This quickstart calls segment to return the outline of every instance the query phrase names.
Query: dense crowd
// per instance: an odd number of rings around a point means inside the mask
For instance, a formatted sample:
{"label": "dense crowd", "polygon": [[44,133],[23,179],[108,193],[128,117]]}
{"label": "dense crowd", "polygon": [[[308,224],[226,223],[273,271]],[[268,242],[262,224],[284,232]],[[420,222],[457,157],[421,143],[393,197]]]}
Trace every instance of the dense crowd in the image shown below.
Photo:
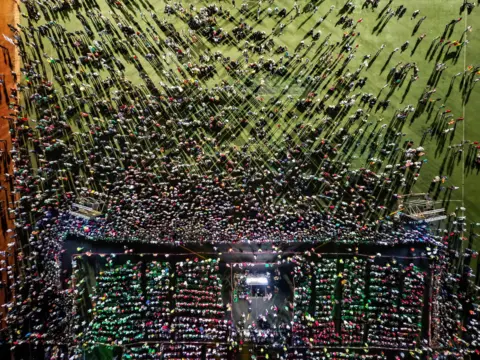
{"label": "dense crowd", "polygon": [[[359,31],[362,21],[351,21],[352,4],[346,3],[339,23],[346,31],[341,42],[330,40],[332,33],[322,38],[319,30],[312,29],[308,46],[303,39],[292,53],[279,42],[276,28],[269,34],[256,30],[244,19],[238,24],[222,6],[214,4],[198,8],[177,3],[165,7],[166,17],[141,13],[144,24],[138,24],[128,11],[104,13],[94,9],[75,13],[85,30],[70,32],[56,20],[40,25],[12,27],[21,50],[23,80],[16,90],[29,100],[24,106],[15,105],[16,121],[15,146],[18,186],[21,191],[29,189],[20,199],[18,224],[28,229],[40,226],[46,219],[34,222],[25,215],[30,212],[47,213],[47,217],[60,217],[59,231],[79,234],[94,239],[129,240],[157,243],[169,242],[294,241],[329,241],[333,238],[355,242],[360,241],[393,244],[402,241],[428,241],[428,235],[393,227],[388,218],[400,195],[410,191],[426,162],[425,149],[412,141],[399,128],[408,118],[418,118],[429,104],[410,105],[398,110],[391,126],[373,118],[372,111],[389,107],[388,96],[406,81],[415,82],[420,71],[416,63],[398,63],[388,74],[385,86],[391,90],[385,101],[361,90],[367,79],[362,74],[386,46],[381,46],[373,57],[367,53],[357,69],[350,69],[352,59],[359,56]],[[97,219],[84,219],[70,214],[72,204],[86,199],[104,205],[105,214]],[[267,84],[292,77],[305,95],[297,98],[287,84],[278,97],[265,94]],[[236,60],[221,51],[198,50],[197,41],[214,46],[218,39],[241,47],[241,53]],[[57,52],[36,59],[36,49],[48,39]],[[368,166],[359,169],[354,166],[354,151],[368,152]],[[127,66],[136,68],[144,84],[139,85],[126,76]],[[277,18],[281,29],[288,9],[275,9],[269,16]],[[216,26],[217,18],[223,18],[234,29],[230,33]],[[429,133],[433,137],[455,129],[439,126]],[[477,68],[463,73],[464,82],[473,82]],[[28,1],[28,18],[40,12]],[[187,23],[188,29],[178,29],[168,20]],[[424,92],[427,101],[435,90],[430,86]],[[391,13],[400,16],[407,8],[402,7]],[[320,26],[333,8],[315,25]],[[249,12],[246,2],[240,12]],[[300,6],[291,10],[299,16]],[[457,52],[467,45],[458,43]],[[218,76],[224,73],[229,77],[219,80]]]}
{"label": "dense crowd", "polygon": [[[233,275],[229,274],[220,276],[220,267],[226,264],[213,260],[188,260],[177,263],[175,274],[170,274],[171,263],[146,260],[138,263],[108,256],[104,270],[101,265],[98,275],[92,277],[87,265],[92,256],[78,255],[75,271],[76,334],[77,354],[93,352],[101,346],[122,347],[125,359],[136,358],[158,359],[162,352],[184,351],[187,358],[201,357],[203,353],[224,353],[225,359],[252,344],[276,350],[280,353],[298,349],[298,356],[304,348],[345,347],[433,353],[438,341],[471,342],[471,350],[476,348],[478,306],[473,303],[475,291],[471,284],[435,272],[442,268],[442,262],[432,263],[429,268],[418,267],[416,258],[401,259],[358,255],[316,259],[311,253],[287,259],[287,263],[269,264],[274,272],[290,278],[293,285],[292,294],[286,298],[283,305],[271,301],[265,295],[261,301],[266,302],[265,311],[259,311],[251,300],[258,297],[254,292],[246,300],[258,315],[251,320],[251,309],[236,323],[229,313],[240,304],[236,301],[225,306],[228,292],[236,292],[236,285],[244,288],[239,280],[232,289],[223,289],[218,285]],[[451,287],[453,281],[464,290],[455,292]],[[427,274],[433,271],[433,282],[427,285]],[[463,320],[468,328],[458,332]],[[168,286],[152,286],[152,280]],[[427,340],[433,333],[435,346]],[[214,347],[209,350],[202,348],[215,343]],[[152,324],[158,324],[157,330],[152,332]],[[280,266],[286,266],[287,272],[280,271]],[[427,320],[424,315],[433,309]],[[431,288],[431,295],[426,292],[427,286]]]}
{"label": "dense crowd", "polygon": [[[410,139],[401,127],[426,113],[439,112],[423,135],[444,145],[464,119],[442,103],[436,87],[450,63],[438,63],[417,104],[393,105],[389,97],[401,86],[416,86],[423,70],[417,62],[397,63],[383,76],[386,83],[377,95],[361,90],[369,82],[365,72],[384,50],[392,56],[423,46],[427,32],[420,35],[415,44],[401,38],[397,45],[380,45],[374,54],[362,53],[361,34],[368,25],[354,14],[359,5],[379,13],[379,4],[387,6],[379,15],[378,35],[390,20],[410,14],[415,34],[428,17],[415,9],[383,0],[348,1],[339,9],[314,1],[282,8],[273,1],[212,3],[207,5],[169,2],[161,10],[131,1],[108,1],[109,11],[88,1],[21,0],[22,23],[10,25],[22,62],[16,86],[8,90],[11,110],[9,120],[13,147],[16,228],[23,248],[17,249],[18,277],[11,276],[12,301],[7,304],[10,345],[46,343],[52,358],[67,358],[62,345],[78,345],[67,330],[82,309],[72,303],[72,296],[87,293],[88,283],[77,284],[73,294],[60,264],[65,236],[73,234],[93,240],[132,241],[160,244],[267,242],[281,244],[302,242],[426,246],[423,256],[432,262],[432,344],[420,343],[419,308],[424,306],[425,274],[413,266],[377,264],[368,290],[378,292],[367,310],[361,283],[354,286],[350,279],[364,274],[365,262],[354,261],[341,266],[342,310],[332,297],[338,281],[338,263],[326,261],[322,267],[301,263],[294,271],[298,286],[294,298],[293,325],[271,332],[262,314],[250,330],[255,341],[278,348],[289,335],[293,345],[308,347],[296,353],[283,350],[283,358],[324,358],[318,347],[339,343],[357,344],[365,338],[379,347],[419,349],[426,352],[447,349],[459,357],[478,349],[477,291],[471,284],[472,271],[464,261],[477,255],[470,250],[463,252],[465,221],[459,208],[446,227],[434,234],[423,223],[406,226],[391,217],[400,199],[413,190],[423,167],[428,165],[425,146]],[[137,336],[155,341],[170,338],[176,342],[164,347],[131,346],[123,357],[153,359],[168,351],[170,358],[223,357],[228,348],[180,344],[184,341],[207,340],[226,343],[232,323],[225,319],[216,264],[177,264],[177,294],[169,296],[171,268],[165,264],[153,265],[146,274],[146,288],[139,284],[137,264],[108,270],[98,278],[88,342],[132,341]],[[468,45],[468,27],[458,41],[447,34],[462,21],[462,16],[446,24],[445,32],[432,40],[432,52],[448,50],[456,60]],[[467,140],[450,145],[446,161],[452,163],[466,155],[466,168],[480,167],[479,142]],[[281,41],[284,31],[298,23],[304,14],[315,16],[316,23],[293,48]],[[444,172],[433,178],[426,200],[434,200],[460,189]],[[452,78],[461,77],[466,103],[478,80],[479,66],[470,65]],[[98,204],[102,215],[87,218],[72,211],[76,203]],[[254,23],[265,16],[277,22],[271,31],[257,30]],[[341,39],[321,31],[327,21],[342,29]],[[389,123],[377,114],[398,106]],[[63,22],[65,14],[81,26],[73,30]],[[463,12],[475,12],[473,3],[463,2]],[[366,154],[366,163],[359,168],[356,154]],[[336,327],[333,311],[346,322]],[[341,351],[332,358],[348,357]],[[362,354],[359,358],[383,358]],[[87,326],[80,323],[78,333]]]}

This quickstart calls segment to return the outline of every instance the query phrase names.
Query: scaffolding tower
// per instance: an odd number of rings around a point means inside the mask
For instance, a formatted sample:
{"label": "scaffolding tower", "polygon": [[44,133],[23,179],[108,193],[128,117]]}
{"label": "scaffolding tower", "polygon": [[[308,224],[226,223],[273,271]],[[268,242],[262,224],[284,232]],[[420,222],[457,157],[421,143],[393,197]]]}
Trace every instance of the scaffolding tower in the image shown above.
{"label": "scaffolding tower", "polygon": [[443,220],[447,218],[446,209],[441,206],[441,201],[435,201],[429,197],[427,193],[413,193],[415,194],[410,194],[399,197],[398,213],[400,217],[407,221],[422,222],[428,223]]}

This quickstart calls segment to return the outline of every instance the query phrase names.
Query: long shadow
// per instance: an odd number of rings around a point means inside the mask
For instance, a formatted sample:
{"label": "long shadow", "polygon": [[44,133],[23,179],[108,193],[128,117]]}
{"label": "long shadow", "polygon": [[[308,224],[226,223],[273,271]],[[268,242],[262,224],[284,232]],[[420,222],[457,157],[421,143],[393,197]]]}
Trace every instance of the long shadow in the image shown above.
{"label": "long shadow", "polygon": [[[445,49],[445,46],[442,46],[440,51],[435,60],[435,62],[439,62],[440,58],[441,58],[443,53]],[[434,56],[430,57],[433,58],[433,57]]]}
{"label": "long shadow", "polygon": [[422,40],[419,38],[418,38],[413,49],[412,50],[410,54],[410,56],[413,56]]}
{"label": "long shadow", "polygon": [[453,77],[450,83],[449,87],[445,96],[445,101],[449,97],[454,86],[455,78],[456,77]]}
{"label": "long shadow", "polygon": [[393,16],[390,16],[383,24],[378,30],[377,32],[377,36],[381,34]]}
{"label": "long shadow", "polygon": [[415,26],[412,32],[411,36],[414,36],[417,32],[419,30],[420,26],[421,25],[423,21],[420,19]]}
{"label": "long shadow", "polygon": [[[429,62],[433,60],[434,55],[435,57],[435,53],[436,53],[438,48],[439,48],[441,44],[440,42],[436,44],[432,52],[431,52],[430,56],[428,60]],[[428,55],[427,56],[426,54],[425,59],[427,59]]]}
{"label": "long shadow", "polygon": [[464,102],[464,104],[467,104],[469,102],[472,91],[473,92],[475,84],[477,83],[474,83],[474,85],[472,85],[466,94]]}
{"label": "long shadow", "polygon": [[426,60],[432,50],[436,41],[436,39],[433,39],[428,50],[427,51],[425,58]]}
{"label": "long shadow", "polygon": [[387,10],[392,1],[389,1],[385,6],[380,12],[377,18],[378,19],[380,19]]}
{"label": "long shadow", "polygon": [[383,73],[383,72],[386,68],[388,65],[394,54],[394,52],[391,52],[388,58],[385,63],[380,72],[380,74]]}
{"label": "long shadow", "polygon": [[388,18],[386,16],[385,19],[380,19],[378,23],[374,26],[371,33],[374,34],[375,34],[380,27],[381,27],[384,22],[388,22]]}
{"label": "long shadow", "polygon": [[368,71],[371,67],[375,61],[376,61],[379,55],[380,54],[376,54],[371,60],[369,63],[369,65],[366,70]]}
{"label": "long shadow", "polygon": [[400,102],[401,103],[403,103],[410,90],[411,86],[413,82],[411,79],[410,81],[409,81],[404,93]]}

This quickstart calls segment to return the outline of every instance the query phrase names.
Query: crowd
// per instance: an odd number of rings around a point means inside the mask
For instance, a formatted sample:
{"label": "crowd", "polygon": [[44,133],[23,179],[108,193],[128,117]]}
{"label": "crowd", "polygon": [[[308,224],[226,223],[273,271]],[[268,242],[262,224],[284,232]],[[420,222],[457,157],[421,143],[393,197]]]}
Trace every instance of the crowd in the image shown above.
{"label": "crowd", "polygon": [[292,330],[292,342],[293,346],[303,346],[309,343],[305,340],[309,338],[310,330],[309,323],[310,305],[312,297],[312,291],[311,282],[313,274],[312,266],[302,261],[296,264],[293,270],[293,276],[295,285],[294,300],[293,325]]}
{"label": "crowd", "polygon": [[[8,282],[15,298],[7,306],[11,345],[52,341],[73,344],[67,326],[80,314],[78,305],[72,306],[68,279],[62,284],[61,258],[67,233],[94,240],[133,241],[160,244],[259,242],[292,243],[298,242],[389,245],[427,244],[426,256],[439,267],[432,307],[432,333],[439,348],[454,348],[454,354],[465,354],[475,348],[478,334],[475,292],[468,287],[471,271],[462,266],[451,273],[449,265],[465,255],[451,244],[463,240],[463,221],[458,218],[440,233],[431,234],[425,225],[406,226],[391,219],[398,199],[412,191],[427,161],[425,145],[409,139],[401,127],[437,110],[424,135],[444,145],[464,119],[443,104],[445,94],[437,94],[436,86],[451,64],[438,62],[418,103],[399,107],[389,123],[378,115],[394,106],[389,98],[400,86],[416,86],[423,70],[417,62],[397,63],[385,76],[385,85],[377,95],[361,90],[370,81],[365,73],[383,51],[390,51],[389,58],[424,44],[425,32],[414,45],[402,40],[390,49],[384,43],[372,54],[362,53],[361,35],[369,25],[355,15],[361,2],[347,1],[341,9],[314,1],[305,6],[276,7],[275,2],[191,4],[169,3],[159,10],[128,1],[107,1],[111,10],[92,6],[90,1],[21,0],[22,23],[10,25],[22,62],[16,87],[8,90],[11,112],[5,119],[9,121],[13,146],[16,236],[23,242],[16,255],[21,272]],[[173,336],[175,343],[163,348],[131,347],[125,358],[154,358],[166,350],[171,358],[224,354],[225,348],[184,345],[183,341],[227,342],[232,323],[225,319],[216,262],[176,264],[175,295],[169,296],[171,268],[166,264],[149,265],[144,288],[138,276],[139,264],[131,263],[107,270],[97,278],[88,339],[91,343],[132,342],[136,337],[156,341]],[[338,280],[338,263],[326,259],[321,267],[302,263],[295,269],[296,287],[292,328],[284,328],[271,343],[280,344],[290,331],[293,345],[303,346],[358,342],[365,337],[378,347],[428,348],[420,343],[419,308],[424,307],[425,274],[412,266],[372,265],[369,293],[378,292],[364,312],[363,283],[353,284],[350,279],[364,274],[365,264],[357,260],[341,266],[342,298],[345,302],[340,311],[333,293]],[[463,18],[455,18],[434,41],[428,56],[447,49],[456,60],[468,45],[465,34],[457,41],[447,35]],[[386,10],[379,14],[382,30],[391,18],[411,15],[416,31],[427,18],[415,9],[385,1]],[[479,147],[476,141],[464,140],[448,149],[447,160],[454,163],[467,148],[466,168],[479,169]],[[282,41],[283,33],[305,15],[319,17],[317,22],[293,48]],[[436,199],[460,188],[442,172],[434,180],[427,196]],[[460,75],[466,103],[479,79],[480,66],[468,66]],[[86,218],[72,212],[73,205],[84,201],[100,205],[102,216]],[[257,30],[254,23],[264,16],[275,19],[276,25],[271,31]],[[315,348],[293,354],[288,358],[324,358]],[[323,24],[334,21],[343,35],[324,34]],[[378,12],[384,1],[366,1],[360,5]],[[261,339],[268,329],[251,328],[255,338]],[[67,13],[79,27],[74,30],[63,21]],[[89,291],[86,280],[74,290],[84,295]],[[341,327],[333,325],[335,315],[345,319]],[[357,154],[365,156],[365,164],[359,168]],[[463,3],[465,11],[474,11],[473,4]],[[87,326],[79,324],[77,334]],[[255,323],[266,323],[260,316]]]}
{"label": "crowd", "polygon": [[365,330],[364,321],[365,316],[364,311],[367,299],[364,290],[366,286],[366,260],[359,258],[345,259],[344,264],[344,269],[342,273],[341,280],[343,287],[341,315],[344,320],[341,325],[341,336],[343,344],[358,345],[362,343]]}
{"label": "crowd", "polygon": [[[389,349],[416,349],[421,342],[424,307],[426,273],[412,263],[399,264],[395,258],[384,265],[376,265],[381,259],[368,261],[362,257],[322,258],[313,262],[305,258],[290,259],[294,293],[292,304],[288,296],[283,306],[275,303],[271,306],[268,299],[263,299],[268,305],[257,309],[258,303],[252,304],[253,293],[248,296],[249,312],[234,324],[228,313],[235,304],[224,307],[225,295],[219,285],[222,281],[219,270],[220,263],[215,260],[188,260],[177,263],[175,274],[170,274],[171,263],[154,261],[134,263],[130,260],[107,258],[106,269],[100,269],[98,275],[92,277],[87,265],[91,258],[79,255],[75,273],[77,286],[75,292],[77,307],[76,326],[77,342],[84,345],[78,350],[91,352],[100,345],[126,347],[125,358],[153,358],[166,349],[155,346],[135,347],[136,343],[168,344],[173,338],[177,344],[167,350],[186,350],[185,356],[195,356],[202,352],[202,346],[213,343],[228,344],[229,351],[241,351],[242,345],[250,343],[280,350],[291,346],[308,345],[314,347],[349,345],[362,346],[365,341],[374,348]],[[192,352],[180,344],[192,343]],[[253,308],[258,316],[254,319],[249,319]],[[279,272],[279,267],[273,266],[274,272]],[[97,269],[99,264],[89,264]],[[241,277],[238,284],[241,288]]]}
{"label": "crowd", "polygon": [[335,291],[337,280],[337,263],[336,259],[322,259],[315,270],[315,282],[309,285],[314,288],[315,303],[314,310],[314,323],[312,327],[313,340],[316,345],[323,346],[330,344],[334,345],[338,344],[339,340],[336,333],[334,320],[335,316],[334,308],[336,296]]}
{"label": "crowd", "polygon": [[145,327],[147,333],[146,337],[149,341],[154,340],[162,340],[170,338],[169,326],[170,324],[170,312],[171,304],[169,294],[172,276],[169,263],[161,263],[153,262],[148,264],[145,276],[146,278],[146,302],[147,308],[146,317],[149,321],[146,322]]}
{"label": "crowd", "polygon": [[[388,108],[390,100],[359,91],[368,80],[361,75],[386,46],[381,46],[373,58],[367,53],[357,69],[350,69],[352,59],[359,56],[358,32],[362,22],[346,23],[342,41],[332,42],[330,33],[322,39],[319,30],[311,30],[312,40],[302,40],[293,52],[282,45],[275,30],[270,34],[256,30],[244,19],[237,24],[223,6],[214,4],[198,8],[175,3],[165,7],[165,18],[152,11],[149,18],[142,12],[143,24],[137,23],[128,11],[105,14],[93,8],[76,14],[85,30],[70,32],[59,22],[51,21],[42,25],[12,26],[22,54],[22,81],[15,90],[29,100],[24,106],[14,105],[16,122],[15,145],[18,187],[21,193],[17,223],[28,230],[42,225],[42,220],[34,222],[25,215],[31,211],[60,217],[59,231],[79,234],[94,239],[129,240],[159,243],[167,241],[176,242],[285,241],[328,241],[340,231],[342,240],[387,243],[428,240],[428,235],[394,229],[388,221],[376,221],[387,216],[399,194],[409,192],[427,160],[423,148],[405,138],[400,126],[408,117],[417,118],[422,110],[411,105],[397,111],[394,127],[373,118],[372,111]],[[86,198],[105,205],[105,216],[87,220],[73,216],[68,211],[75,202]],[[386,77],[390,93],[403,83],[412,70],[411,82],[418,78],[419,65],[398,63]],[[199,51],[197,43],[219,37],[242,48],[238,59],[218,51]],[[286,86],[279,97],[264,95],[266,84],[293,77],[295,84]],[[358,169],[353,166],[353,150],[369,153],[367,166]],[[37,58],[35,50],[47,39],[58,52]],[[136,67],[144,84],[139,85],[126,76],[127,67]],[[233,27],[231,33],[215,25],[219,17]],[[179,30],[169,20],[173,17],[176,22],[186,21],[188,28]],[[304,96],[296,98],[289,86],[301,87]],[[476,68],[464,74],[465,81],[473,81]],[[28,17],[33,16],[35,6],[29,2]],[[282,9],[270,15],[282,20]],[[453,128],[436,128],[434,135]],[[220,73],[229,76],[219,81]]]}
{"label": "crowd", "polygon": [[[134,342],[136,340],[143,339],[144,317],[141,313],[146,310],[143,305],[143,298],[144,294],[140,282],[140,271],[141,263],[133,264],[129,261],[124,266],[118,267],[108,268],[96,277],[96,285],[91,294],[92,308],[89,312],[93,318],[90,326],[90,330],[85,334],[90,339],[86,340],[95,343],[110,343],[114,341],[118,343]],[[78,326],[79,333],[83,334],[82,325]],[[83,323],[83,319],[78,323]]]}
{"label": "crowd", "polygon": [[[294,340],[297,344],[311,344],[317,346],[325,346],[336,344],[360,346],[366,341],[373,347],[386,348],[415,348],[420,342],[422,325],[423,301],[425,293],[425,274],[417,269],[413,264],[399,267],[394,259],[394,264],[380,265],[370,264],[367,277],[367,262],[363,259],[323,259],[316,264],[315,277],[296,272],[298,284],[295,295],[295,314]],[[315,298],[313,312],[309,313],[311,298]],[[339,315],[341,320],[340,332],[335,322]],[[337,291],[338,283],[340,283],[340,292]],[[366,278],[369,283],[367,291]],[[404,284],[401,288],[400,283]]]}
{"label": "crowd", "polygon": [[211,261],[192,262],[186,262],[178,263],[176,271],[177,281],[177,290],[174,296],[175,302],[175,313],[176,317],[174,321],[175,334],[175,338],[178,342],[203,340],[207,340],[212,342],[219,341],[226,341],[229,330],[231,327],[231,320],[225,317],[225,306],[223,303],[221,290],[222,284],[219,274],[219,267],[215,259]]}

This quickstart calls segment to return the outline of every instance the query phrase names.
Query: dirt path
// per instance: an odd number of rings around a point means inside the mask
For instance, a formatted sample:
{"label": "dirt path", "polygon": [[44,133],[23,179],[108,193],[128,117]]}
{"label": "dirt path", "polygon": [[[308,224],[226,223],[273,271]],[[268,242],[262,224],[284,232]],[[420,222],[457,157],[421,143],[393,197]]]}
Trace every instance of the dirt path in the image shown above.
{"label": "dirt path", "polygon": [[[8,24],[16,25],[19,21],[19,12],[16,3],[12,0],[5,0],[0,2],[0,47],[1,53],[0,70],[0,74],[3,74],[4,85],[0,87],[0,185],[8,191],[0,189],[0,252],[7,251],[8,248],[7,243],[14,241],[10,237],[11,233],[7,233],[7,229],[14,229],[13,221],[9,219],[8,212],[8,206],[11,202],[11,196],[6,192],[10,193],[10,183],[6,181],[5,172],[12,173],[12,163],[7,167],[5,161],[7,154],[11,147],[8,121],[2,116],[9,116],[10,89],[15,86],[15,82],[11,73],[12,69],[19,75],[19,60],[16,54],[14,46],[4,39],[3,33],[13,39],[13,35],[7,25]],[[7,293],[7,287],[12,284],[6,271],[1,271],[0,276],[2,281],[2,285],[0,289],[0,305],[11,300],[11,293]],[[14,253],[11,257],[4,253],[0,253],[0,260],[6,260],[9,265],[13,265],[15,260]],[[3,307],[0,310],[2,314],[1,328],[6,326],[4,319],[5,311]],[[5,264],[0,264],[0,268],[6,268]]]}

